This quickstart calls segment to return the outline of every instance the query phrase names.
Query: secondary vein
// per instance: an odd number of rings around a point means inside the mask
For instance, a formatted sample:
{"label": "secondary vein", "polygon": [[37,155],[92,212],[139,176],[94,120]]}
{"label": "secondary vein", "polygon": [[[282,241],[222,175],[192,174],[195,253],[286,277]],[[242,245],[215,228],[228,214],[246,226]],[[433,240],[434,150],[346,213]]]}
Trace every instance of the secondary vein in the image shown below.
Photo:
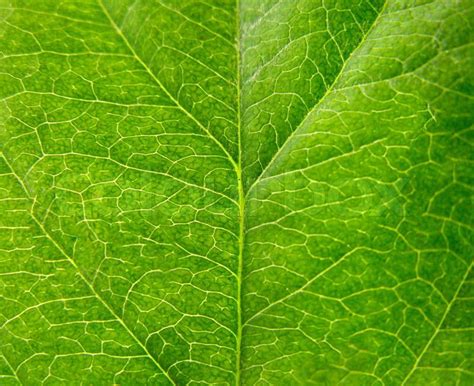
{"label": "secondary vein", "polygon": [[366,40],[371,31],[372,31],[379,22],[381,16],[384,12],[387,2],[385,1],[383,6],[372,24],[365,34],[362,36],[360,41],[356,47],[342,65],[340,70],[333,82],[317,102],[306,114],[292,133],[288,137],[269,162],[263,169],[259,175],[247,190],[246,195],[263,179],[265,174],[269,171],[278,158],[280,154],[282,154],[288,145],[302,126],[311,115],[311,113],[315,111],[331,93],[335,88],[346,67],[353,55],[362,45]]}
{"label": "secondary vein", "polygon": [[433,341],[436,337],[450,311],[452,306],[455,302],[460,292],[462,287],[467,279],[472,269],[473,264],[472,262],[468,267],[464,276],[456,290],[451,301],[447,306],[444,313],[431,337],[424,347],[422,351],[414,363],[413,366],[403,381],[401,385],[404,386],[412,375],[416,370],[421,360]]}
{"label": "secondary vein", "polygon": [[[127,332],[137,343],[141,347],[145,353],[153,362],[168,380],[174,385],[177,385],[170,376],[153,356],[147,348],[128,327],[123,320],[103,298],[96,290],[82,272],[82,271],[74,260],[50,234],[39,219],[35,215],[32,208],[30,214],[32,219],[37,225],[45,236],[70,263],[77,271],[80,277],[89,289],[112,315],[122,326]],[[11,171],[12,175],[15,177],[25,193],[28,199],[33,202],[36,200],[31,196],[22,179],[17,175],[6,156],[1,156]]]}
{"label": "secondary vein", "polygon": [[15,378],[16,378],[21,385],[23,385],[24,384],[19,377],[16,371],[6,357],[6,356],[3,355],[2,357],[4,358],[5,362]]}
{"label": "secondary vein", "polygon": [[107,9],[104,5],[102,0],[98,0],[99,5],[110,22],[111,25],[135,58],[163,91],[176,105],[208,135],[211,140],[217,144],[227,157],[235,169],[238,170],[238,165],[232,156],[224,146],[197,118],[181,105],[177,98],[174,97],[162,83],[146,63],[142,60],[121,30],[115,22]]}

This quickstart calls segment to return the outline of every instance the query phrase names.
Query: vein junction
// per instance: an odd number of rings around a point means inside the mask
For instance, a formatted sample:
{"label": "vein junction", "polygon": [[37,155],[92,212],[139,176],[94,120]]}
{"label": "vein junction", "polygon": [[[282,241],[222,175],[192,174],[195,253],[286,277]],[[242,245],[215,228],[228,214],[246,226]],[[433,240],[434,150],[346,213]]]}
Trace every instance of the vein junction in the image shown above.
{"label": "vein junction", "polygon": [[284,1],[259,2],[145,1],[64,1],[29,4],[11,2],[1,7],[0,115],[0,376],[16,384],[70,383],[113,384],[186,384],[190,382],[224,384],[282,384],[335,383],[361,384],[472,383],[469,310],[472,281],[471,160],[472,102],[466,70],[473,63],[468,32],[452,36],[450,30],[468,31],[473,9],[467,2],[408,4],[402,2]]}

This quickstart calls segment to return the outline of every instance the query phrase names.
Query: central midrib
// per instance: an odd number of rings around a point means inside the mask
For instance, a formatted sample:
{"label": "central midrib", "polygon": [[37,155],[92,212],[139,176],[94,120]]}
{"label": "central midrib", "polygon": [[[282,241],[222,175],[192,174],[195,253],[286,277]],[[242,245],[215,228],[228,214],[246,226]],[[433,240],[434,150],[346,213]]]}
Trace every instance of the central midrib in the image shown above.
{"label": "central midrib", "polygon": [[236,170],[238,183],[239,217],[239,252],[238,261],[237,284],[237,323],[236,356],[236,385],[241,385],[241,356],[242,334],[242,287],[243,265],[243,257],[245,238],[245,207],[246,197],[243,184],[242,150],[241,115],[241,51],[240,6],[240,0],[236,0],[236,23],[235,40],[236,53],[237,97],[237,125],[238,147],[238,162]]}
{"label": "central midrib", "polygon": [[195,116],[182,106],[178,99],[172,95],[138,54],[115,22],[102,1],[97,1],[116,32],[136,59],[156,83],[184,114],[194,121],[223,152],[233,166],[237,181],[238,189],[238,208],[239,226],[238,265],[236,278],[237,290],[236,298],[237,304],[236,362],[235,367],[235,379],[236,385],[241,385],[241,353],[243,322],[243,311],[242,286],[244,249],[245,241],[245,223],[246,201],[248,193],[258,184],[264,175],[270,168],[275,160],[290,141],[306,119],[320,104],[332,90],[344,70],[352,55],[363,43],[370,32],[377,24],[383,12],[387,2],[384,5],[370,27],[362,37],[357,46],[346,59],[337,77],[326,92],[300,122],[297,128],[287,139],[261,173],[245,192],[243,179],[242,144],[241,83],[241,39],[240,10],[240,0],[236,0],[235,41],[236,58],[237,110],[238,159],[236,161],[226,148]]}
{"label": "central midrib", "polygon": [[[245,195],[243,183],[242,152],[241,135],[241,106],[240,83],[241,79],[240,72],[240,60],[241,56],[240,51],[240,0],[236,0],[236,43],[235,41],[236,55],[237,95],[237,125],[238,147],[238,158],[237,163],[219,140],[197,119],[186,109],[179,102],[164,86],[161,82],[137,53],[115,22],[101,0],[98,0],[99,5],[114,29],[135,58],[170,99],[191,119],[208,135],[211,140],[215,142],[224,153],[231,163],[235,172],[238,186],[239,230],[238,262],[237,283],[237,293],[236,297],[237,303],[236,365],[235,375],[236,385],[241,385],[241,352],[242,330],[242,289],[243,255],[245,235]],[[167,374],[160,366],[160,369]]]}

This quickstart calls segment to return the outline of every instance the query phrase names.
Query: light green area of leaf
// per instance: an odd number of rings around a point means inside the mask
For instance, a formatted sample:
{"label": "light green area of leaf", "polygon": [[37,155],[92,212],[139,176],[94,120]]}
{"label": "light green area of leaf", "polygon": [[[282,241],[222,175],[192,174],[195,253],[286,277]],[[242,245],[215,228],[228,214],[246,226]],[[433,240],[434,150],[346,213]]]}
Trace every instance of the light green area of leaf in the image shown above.
{"label": "light green area of leaf", "polygon": [[0,385],[52,385],[186,385],[472,385],[474,381],[474,300],[473,131],[474,5],[468,0],[125,0],[0,0]]}

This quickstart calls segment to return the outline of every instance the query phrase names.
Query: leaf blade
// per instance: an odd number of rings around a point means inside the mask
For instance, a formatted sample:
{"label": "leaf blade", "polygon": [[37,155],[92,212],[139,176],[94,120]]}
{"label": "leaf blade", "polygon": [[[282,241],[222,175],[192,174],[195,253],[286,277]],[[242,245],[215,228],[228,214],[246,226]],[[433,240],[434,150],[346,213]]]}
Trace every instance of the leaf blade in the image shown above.
{"label": "leaf blade", "polygon": [[470,82],[473,8],[468,2],[346,1],[222,1],[124,0],[41,2],[6,0],[1,8],[0,109],[0,205],[7,215],[0,217],[0,353],[0,373],[4,380],[22,383],[167,384],[171,383],[256,384],[336,384],[469,383],[473,378],[469,360],[469,271],[472,261],[472,97]]}

